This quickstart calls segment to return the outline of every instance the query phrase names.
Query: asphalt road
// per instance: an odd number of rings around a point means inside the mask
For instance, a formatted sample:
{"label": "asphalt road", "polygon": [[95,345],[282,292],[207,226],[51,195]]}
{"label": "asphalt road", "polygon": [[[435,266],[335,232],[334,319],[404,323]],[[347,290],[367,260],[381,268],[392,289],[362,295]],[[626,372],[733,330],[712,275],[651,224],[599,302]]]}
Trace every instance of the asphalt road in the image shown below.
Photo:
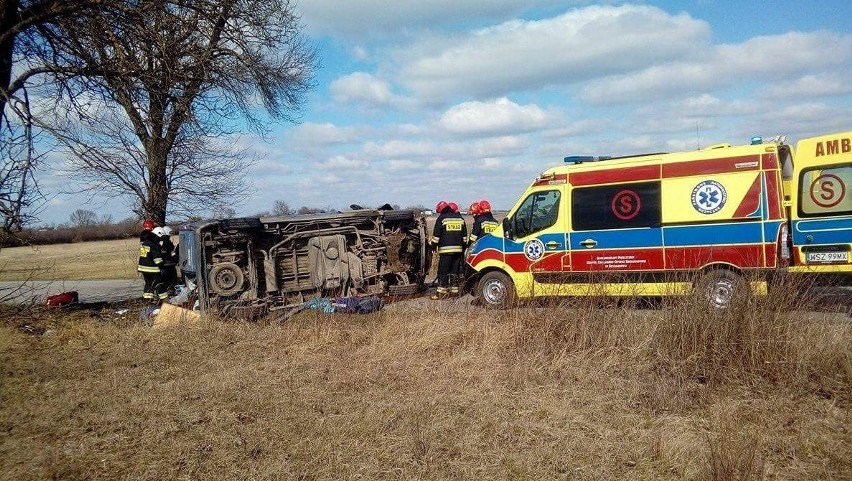
{"label": "asphalt road", "polygon": [[101,280],[57,281],[36,281],[20,282],[8,281],[0,282],[0,301],[5,302],[26,303],[30,302],[43,303],[48,295],[53,295],[68,291],[78,291],[80,303],[109,302],[119,302],[127,300],[141,298],[143,290],[143,283],[141,278],[137,279]]}

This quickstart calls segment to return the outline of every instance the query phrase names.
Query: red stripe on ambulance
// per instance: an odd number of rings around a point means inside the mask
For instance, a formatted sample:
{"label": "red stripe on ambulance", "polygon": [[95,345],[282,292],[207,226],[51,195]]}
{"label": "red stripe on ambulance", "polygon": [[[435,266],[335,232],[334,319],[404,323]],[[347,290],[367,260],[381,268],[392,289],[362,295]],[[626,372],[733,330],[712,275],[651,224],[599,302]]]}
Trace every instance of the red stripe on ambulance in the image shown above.
{"label": "red stripe on ambulance", "polygon": [[758,175],[755,179],[738,207],[733,215],[733,218],[743,218],[748,216],[758,210],[761,197],[760,195],[761,191],[761,180],[762,176]]}
{"label": "red stripe on ambulance", "polygon": [[573,186],[595,185],[615,183],[654,180],[660,179],[660,169],[658,165],[643,166],[585,172],[571,173],[569,177],[569,183]]}
{"label": "red stripe on ambulance", "polygon": [[760,155],[747,155],[696,161],[686,161],[662,165],[662,175],[664,178],[714,174],[735,172],[740,171],[759,170],[760,166]]}

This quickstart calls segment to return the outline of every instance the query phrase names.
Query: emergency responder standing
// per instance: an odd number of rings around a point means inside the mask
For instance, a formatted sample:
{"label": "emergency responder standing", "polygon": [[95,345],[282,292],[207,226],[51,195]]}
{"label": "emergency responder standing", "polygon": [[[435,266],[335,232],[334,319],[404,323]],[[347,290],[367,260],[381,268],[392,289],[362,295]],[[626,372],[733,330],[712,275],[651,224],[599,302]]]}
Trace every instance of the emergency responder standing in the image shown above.
{"label": "emergency responder standing", "polygon": [[473,222],[472,227],[469,238],[469,243],[472,245],[481,234],[481,223],[479,202],[475,202],[470,205],[468,209],[468,213],[473,216]]}
{"label": "emergency responder standing", "polygon": [[160,240],[157,234],[161,231],[161,228],[155,226],[154,220],[146,219],[143,224],[143,230],[140,236],[140,250],[137,270],[143,275],[144,281],[144,285],[143,298],[151,300],[161,300],[166,298],[165,290],[161,280],[161,276],[160,267],[163,262],[160,246]]}
{"label": "emergency responder standing", "polygon": [[491,233],[499,226],[491,211],[491,204],[486,200],[481,200],[478,205],[478,215],[475,216],[470,238],[471,243],[475,242],[478,238]]}
{"label": "emergency responder standing", "polygon": [[458,273],[460,272],[463,253],[467,239],[467,228],[463,217],[457,212],[453,212],[451,205],[441,200],[436,207],[436,211],[440,214],[436,221],[431,240],[436,249],[439,256],[438,269],[438,286],[436,294],[431,297],[435,300],[446,297],[451,294],[458,294],[459,290],[458,283]]}
{"label": "emergency responder standing", "polygon": [[164,288],[167,293],[171,293],[177,283],[177,274],[176,270],[177,258],[177,254],[175,246],[171,241],[172,229],[168,226],[162,227],[163,234],[160,238],[161,253],[163,261],[161,268],[161,281],[164,285]]}

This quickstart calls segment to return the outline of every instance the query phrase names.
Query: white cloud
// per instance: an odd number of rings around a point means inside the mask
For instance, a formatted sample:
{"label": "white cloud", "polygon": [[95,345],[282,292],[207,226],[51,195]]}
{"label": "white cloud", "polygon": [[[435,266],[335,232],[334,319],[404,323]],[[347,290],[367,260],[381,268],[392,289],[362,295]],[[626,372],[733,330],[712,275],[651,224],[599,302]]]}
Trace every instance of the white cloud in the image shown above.
{"label": "white cloud", "polygon": [[369,59],[369,53],[367,49],[362,46],[358,45],[351,48],[350,53],[354,59],[362,61]]}
{"label": "white cloud", "polygon": [[[830,32],[821,31],[810,33],[793,32],[772,36],[757,37],[736,45],[721,45],[692,56],[693,60],[650,65],[641,70],[615,75],[600,79],[583,87],[581,96],[584,100],[599,104],[609,104],[636,101],[646,101],[681,94],[698,94],[751,80],[770,81],[795,77],[809,72],[831,69],[836,65],[846,65],[852,58],[852,35],[840,35]],[[826,52],[832,52],[831,62],[826,63]]]}
{"label": "white cloud", "polygon": [[342,127],[329,123],[314,123],[309,122],[295,126],[287,135],[291,143],[302,144],[307,146],[336,145],[348,143],[358,140],[360,135],[359,129],[351,127]]}
{"label": "white cloud", "polygon": [[395,159],[388,161],[387,166],[388,170],[393,171],[404,171],[416,169],[423,166],[422,164],[414,161],[401,159]]}
{"label": "white cloud", "polygon": [[573,10],[554,18],[532,21],[515,20],[474,32],[454,45],[426,55],[430,48],[427,44],[407,47],[400,55],[404,63],[401,73],[401,80],[420,96],[430,99],[442,99],[452,95],[467,95],[475,97],[502,95],[512,90],[539,88],[547,85],[571,83],[601,76],[630,72],[652,64],[684,58],[695,54],[696,48],[706,49],[711,32],[707,25],[684,14],[671,15],[655,7],[627,5],[618,7],[596,6]]}
{"label": "white cloud", "polygon": [[343,170],[352,169],[359,169],[366,168],[370,165],[366,160],[353,158],[341,155],[337,155],[328,159],[324,162],[317,165],[317,167],[331,170],[335,170],[339,169]]}
{"label": "white cloud", "polygon": [[384,107],[389,106],[399,101],[398,97],[392,93],[390,83],[366,72],[356,72],[351,74],[343,76],[333,81],[330,86],[330,90],[335,99],[341,102],[350,103],[361,102],[371,106]]}
{"label": "white cloud", "polygon": [[439,124],[445,131],[457,134],[476,135],[494,135],[532,131],[545,127],[552,116],[534,104],[522,106],[510,101],[505,97],[493,101],[483,102],[476,101],[466,102],[452,107],[441,116]]}
{"label": "white cloud", "polygon": [[383,143],[375,143],[371,142],[365,145],[364,152],[370,156],[391,159],[419,158],[430,157],[441,150],[438,146],[428,141],[413,141],[391,140]]}
{"label": "white cloud", "polygon": [[[396,37],[407,32],[428,26],[432,28],[442,25],[462,24],[472,19],[480,21],[487,19],[504,18],[530,6],[528,0],[429,0],[407,1],[367,0],[353,0],[342,2],[338,0],[311,0],[298,4],[305,23],[311,33],[335,36],[376,37],[381,36]],[[537,0],[536,5],[541,6],[565,4],[564,0]]]}
{"label": "white cloud", "polygon": [[852,92],[852,83],[845,79],[833,74],[828,74],[824,75],[806,75],[793,80],[779,83],[770,87],[763,92],[765,97],[778,99],[799,98],[811,98],[829,96],[843,95]]}

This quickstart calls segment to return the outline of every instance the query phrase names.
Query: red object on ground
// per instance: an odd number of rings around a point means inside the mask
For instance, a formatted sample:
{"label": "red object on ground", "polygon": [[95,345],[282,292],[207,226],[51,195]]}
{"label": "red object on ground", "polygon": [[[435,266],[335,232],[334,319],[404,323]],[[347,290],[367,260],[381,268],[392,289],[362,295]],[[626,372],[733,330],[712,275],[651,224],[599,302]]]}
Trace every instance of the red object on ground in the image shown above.
{"label": "red object on ground", "polygon": [[78,293],[77,291],[68,291],[56,295],[48,296],[46,302],[47,306],[54,307],[64,306],[70,304],[79,302]]}

